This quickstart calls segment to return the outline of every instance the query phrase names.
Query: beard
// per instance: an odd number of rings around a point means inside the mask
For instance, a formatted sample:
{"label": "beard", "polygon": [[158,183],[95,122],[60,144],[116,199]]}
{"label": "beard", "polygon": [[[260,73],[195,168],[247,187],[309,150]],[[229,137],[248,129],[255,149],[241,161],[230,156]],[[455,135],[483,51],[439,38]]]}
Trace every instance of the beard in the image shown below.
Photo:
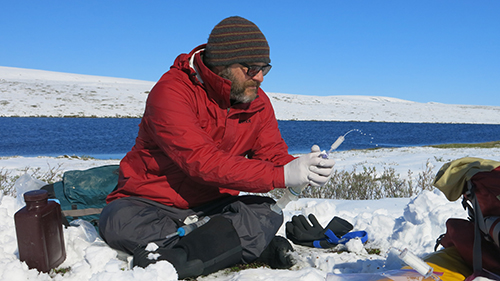
{"label": "beard", "polygon": [[[252,101],[257,97],[257,93],[261,83],[257,81],[251,80],[240,82],[236,78],[229,68],[225,68],[219,75],[223,78],[230,80],[232,82],[231,84],[230,99],[233,104],[240,103],[248,103]],[[251,89],[248,87],[255,87],[255,89]]]}

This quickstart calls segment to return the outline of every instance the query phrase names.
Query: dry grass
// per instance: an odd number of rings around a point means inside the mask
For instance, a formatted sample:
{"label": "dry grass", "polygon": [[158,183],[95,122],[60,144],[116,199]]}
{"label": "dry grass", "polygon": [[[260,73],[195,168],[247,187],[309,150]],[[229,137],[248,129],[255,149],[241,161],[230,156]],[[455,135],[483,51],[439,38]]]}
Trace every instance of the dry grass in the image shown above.
{"label": "dry grass", "polygon": [[[26,173],[30,175],[34,178],[38,179],[49,184],[61,180],[63,174],[62,167],[62,163],[54,167],[49,166],[47,170],[43,172],[41,168],[34,168],[26,167],[20,171],[23,173]],[[5,195],[16,196],[15,184],[16,180],[21,176],[17,175],[12,175],[12,172],[8,170],[2,168],[0,171],[0,191]]]}
{"label": "dry grass", "polygon": [[[307,198],[337,199],[356,200],[369,200],[385,198],[407,198],[415,195],[424,190],[433,190],[432,184],[434,179],[434,172],[431,165],[427,162],[426,169],[418,174],[415,181],[413,179],[413,172],[408,171],[408,180],[404,179],[391,168],[386,168],[380,173],[373,167],[368,167],[362,166],[359,172],[356,166],[352,172],[335,170],[330,181],[324,186],[320,188],[312,187],[308,187],[301,193],[300,198]],[[283,195],[283,190],[273,190],[270,196],[276,199]]]}

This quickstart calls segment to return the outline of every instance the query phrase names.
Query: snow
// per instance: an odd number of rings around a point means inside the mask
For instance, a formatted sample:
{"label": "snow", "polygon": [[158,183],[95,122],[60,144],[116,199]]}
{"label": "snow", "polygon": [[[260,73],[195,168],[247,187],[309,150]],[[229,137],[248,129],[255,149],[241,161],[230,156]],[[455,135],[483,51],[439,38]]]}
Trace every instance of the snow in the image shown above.
{"label": "snow", "polygon": [[[116,78],[53,72],[0,66],[0,116],[8,117],[15,116],[45,116],[60,117],[69,116],[92,117],[141,117],[143,113],[147,94],[152,88],[155,82]],[[388,97],[370,96],[329,96],[295,95],[276,93],[268,93],[279,120],[307,120],[352,121],[407,122],[500,124],[500,106],[480,106],[443,104],[431,102],[427,103],[420,103]],[[265,80],[262,87],[265,91]]]}
{"label": "snow", "polygon": [[[445,222],[449,217],[462,218],[468,217],[459,201],[449,202],[439,190],[423,192],[413,198],[389,198],[377,200],[358,200],[304,199],[289,203],[284,211],[285,221],[289,221],[293,215],[313,213],[324,227],[336,215],[352,223],[355,230],[367,230],[369,238],[363,248],[361,242],[355,241],[347,245],[348,252],[336,253],[329,250],[315,249],[294,245],[295,251],[293,255],[298,263],[290,270],[275,270],[263,268],[249,269],[234,273],[221,271],[197,280],[325,280],[328,273],[373,273],[399,269],[403,263],[390,257],[391,249],[402,249],[407,248],[416,255],[421,257],[432,252],[437,237],[445,231]],[[71,268],[70,272],[52,277],[47,274],[30,270],[18,258],[13,216],[22,205],[21,201],[9,196],[2,196],[0,202],[0,280],[73,280],[77,281],[90,280],[176,280],[176,272],[168,262],[160,262],[145,269],[137,268],[129,268],[130,257],[111,249],[99,240],[89,243],[81,227],[70,227],[64,230],[67,258],[61,266]],[[335,151],[336,169],[352,170],[354,166],[365,165],[381,170],[385,167],[392,167],[405,179],[408,169],[417,174],[431,165],[435,173],[446,161],[467,156],[472,156],[491,159],[491,155],[497,155],[494,160],[499,160],[500,148],[488,149],[445,149],[413,147],[359,151]],[[0,168],[14,175],[23,175],[25,167],[46,171],[51,167],[60,166],[62,170],[84,169],[101,165],[118,164],[120,160],[86,160],[74,158],[36,157],[0,157]],[[381,249],[381,254],[368,254],[365,249]],[[285,237],[285,230],[283,225],[277,234]]]}
{"label": "snow", "polygon": [[[445,222],[449,217],[463,218],[467,216],[459,201],[449,202],[439,190],[424,191],[411,198],[391,198],[371,200],[302,199],[289,203],[284,211],[285,222],[290,220],[293,215],[313,213],[324,227],[335,215],[352,222],[355,230],[367,231],[369,238],[365,246],[355,239],[345,246],[345,251],[337,253],[330,250],[315,249],[294,245],[293,256],[297,263],[291,270],[274,270],[266,268],[249,269],[236,272],[220,271],[197,280],[237,281],[250,280],[325,280],[329,274],[366,273],[377,273],[400,269],[402,263],[392,252],[408,248],[411,252],[420,257],[432,252],[437,237],[445,231]],[[142,114],[146,93],[154,83],[133,80],[57,73],[42,71],[0,67],[0,116],[138,116]],[[176,272],[170,263],[162,261],[145,268],[130,268],[131,257],[110,248],[98,238],[93,241],[85,233],[83,226],[70,226],[64,230],[67,258],[59,268],[71,268],[67,273],[40,273],[19,260],[13,215],[24,205],[18,198],[0,194],[0,280],[70,280],[74,281],[95,280],[177,280]],[[500,107],[488,107],[436,104],[432,103],[424,104],[384,97],[362,97],[342,96],[320,97],[271,94],[278,118],[304,120],[338,120],[424,122],[500,123]],[[405,147],[368,150],[333,152],[337,170],[350,170],[362,166],[375,167],[379,172],[390,166],[405,179],[411,170],[414,176],[429,168],[436,172],[445,162],[467,156],[486,158],[500,161],[500,148],[482,149],[478,148],[446,149],[423,147]],[[27,167],[32,171],[39,168],[42,173],[56,166],[62,171],[88,168],[108,164],[118,164],[119,160],[103,160],[57,157],[0,157],[0,171],[22,176]],[[380,249],[381,254],[370,254],[366,249]],[[277,234],[285,236],[284,224]]]}

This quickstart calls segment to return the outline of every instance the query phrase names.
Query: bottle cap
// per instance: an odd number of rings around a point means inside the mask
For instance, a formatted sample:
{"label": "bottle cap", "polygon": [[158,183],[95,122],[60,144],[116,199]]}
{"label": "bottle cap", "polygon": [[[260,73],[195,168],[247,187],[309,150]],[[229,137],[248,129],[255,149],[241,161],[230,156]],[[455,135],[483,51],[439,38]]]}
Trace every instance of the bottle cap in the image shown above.
{"label": "bottle cap", "polygon": [[180,237],[182,237],[186,235],[186,233],[185,229],[181,227],[182,228],[178,228],[177,232]]}
{"label": "bottle cap", "polygon": [[34,191],[29,191],[25,193],[24,194],[24,200],[27,202],[38,201],[42,201],[48,199],[48,192],[45,190],[32,190]]}

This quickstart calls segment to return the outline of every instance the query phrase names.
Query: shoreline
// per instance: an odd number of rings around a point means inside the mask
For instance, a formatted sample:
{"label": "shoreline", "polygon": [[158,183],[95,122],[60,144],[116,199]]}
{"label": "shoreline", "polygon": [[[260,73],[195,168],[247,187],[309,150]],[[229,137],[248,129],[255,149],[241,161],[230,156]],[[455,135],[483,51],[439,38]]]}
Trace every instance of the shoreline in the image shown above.
{"label": "shoreline", "polygon": [[[493,141],[474,143],[450,143],[431,145],[415,146],[381,147],[358,149],[340,150],[336,150],[336,152],[341,153],[366,153],[372,151],[392,150],[399,149],[428,148],[455,150],[458,149],[500,149],[500,140]],[[119,161],[124,157],[118,158],[99,158],[88,155],[71,155],[64,154],[55,156],[49,155],[0,155],[0,161],[3,160],[13,158],[44,158],[63,159],[89,161]],[[295,155],[300,155],[304,153],[292,153]],[[127,152],[122,155],[125,156]],[[109,155],[107,154],[100,154],[103,155]],[[115,154],[108,154],[111,155],[117,155]]]}
{"label": "shoreline", "polygon": [[[418,122],[414,121],[382,121],[370,120],[366,121],[360,120],[330,120],[308,119],[276,119],[279,121],[316,122],[331,122],[348,123],[348,122],[355,123],[380,123],[403,124],[447,124],[482,125],[500,125],[500,120],[498,123],[480,122],[438,122],[422,121]],[[24,116],[10,116],[0,115],[0,118],[58,118],[79,119],[77,118],[86,119],[141,119],[143,116],[97,116],[93,115],[89,116],[74,115],[58,116],[45,115],[41,116],[40,115],[36,116],[35,115],[31,116],[30,115]]]}

